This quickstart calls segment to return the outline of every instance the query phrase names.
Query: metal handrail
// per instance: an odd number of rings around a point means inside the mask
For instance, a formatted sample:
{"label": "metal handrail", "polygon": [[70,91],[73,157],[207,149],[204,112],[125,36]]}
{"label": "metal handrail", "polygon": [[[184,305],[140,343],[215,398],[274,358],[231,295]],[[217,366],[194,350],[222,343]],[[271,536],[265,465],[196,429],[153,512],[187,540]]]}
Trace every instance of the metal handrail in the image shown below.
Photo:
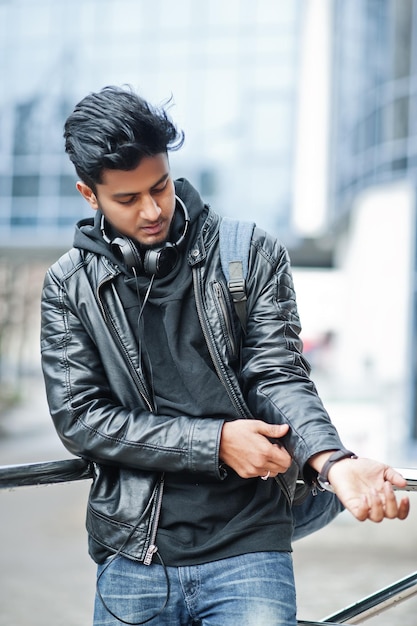
{"label": "metal handrail", "polygon": [[297,626],[344,626],[343,624],[331,623],[327,622],[307,621],[301,620],[303,621],[297,621]]}
{"label": "metal handrail", "polygon": [[85,459],[78,458],[70,459],[15,465],[0,466],[0,488],[12,489],[16,487],[27,486],[34,486],[58,483],[75,481],[87,479],[93,477],[93,464]]}
{"label": "metal handrail", "polygon": [[408,599],[417,594],[417,572],[414,573],[372,594],[338,612],[326,617],[322,623],[327,624],[359,624],[369,619],[378,615],[393,606]]}

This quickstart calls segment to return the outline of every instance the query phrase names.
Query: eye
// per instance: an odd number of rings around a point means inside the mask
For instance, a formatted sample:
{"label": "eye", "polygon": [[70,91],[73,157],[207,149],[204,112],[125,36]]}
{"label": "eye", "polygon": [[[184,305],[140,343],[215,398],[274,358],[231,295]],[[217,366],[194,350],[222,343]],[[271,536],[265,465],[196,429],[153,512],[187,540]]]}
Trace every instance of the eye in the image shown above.
{"label": "eye", "polygon": [[168,184],[169,180],[170,179],[166,179],[163,183],[163,184],[159,186],[152,189],[152,193],[157,194],[163,192],[166,188]]}
{"label": "eye", "polygon": [[126,206],[133,205],[136,200],[136,196],[132,196],[125,200],[119,200],[119,204]]}

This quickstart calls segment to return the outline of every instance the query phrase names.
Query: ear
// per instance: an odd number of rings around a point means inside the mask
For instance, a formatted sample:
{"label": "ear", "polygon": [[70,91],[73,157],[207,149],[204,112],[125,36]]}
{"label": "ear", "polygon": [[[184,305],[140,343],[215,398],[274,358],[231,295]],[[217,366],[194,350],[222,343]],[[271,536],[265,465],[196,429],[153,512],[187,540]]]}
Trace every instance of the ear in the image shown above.
{"label": "ear", "polygon": [[79,180],[76,184],[76,188],[93,209],[96,210],[99,208],[98,203],[96,196],[90,187],[86,184]]}

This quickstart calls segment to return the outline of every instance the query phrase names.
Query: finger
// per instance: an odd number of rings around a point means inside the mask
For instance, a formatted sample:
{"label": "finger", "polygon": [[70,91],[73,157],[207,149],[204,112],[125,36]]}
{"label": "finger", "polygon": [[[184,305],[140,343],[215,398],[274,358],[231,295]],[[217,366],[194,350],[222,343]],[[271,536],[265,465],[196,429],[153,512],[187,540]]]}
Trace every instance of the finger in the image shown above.
{"label": "finger", "polygon": [[385,481],[383,488],[385,499],[385,518],[393,519],[397,517],[399,512],[399,507],[391,483]]}
{"label": "finger", "polygon": [[371,493],[370,498],[371,505],[369,514],[368,518],[372,521],[377,523],[382,521],[386,517],[388,517],[386,508],[387,506],[387,498],[391,499],[390,500],[390,509],[397,511],[397,504],[394,496],[390,494],[387,495],[384,490],[380,493],[374,488]]}
{"label": "finger", "polygon": [[405,478],[398,472],[391,467],[387,467],[384,473],[384,477],[386,481],[390,482],[393,485],[399,488],[402,488],[406,486],[407,482]]}
{"label": "finger", "polygon": [[292,464],[292,458],[286,449],[275,444],[269,446],[267,455],[261,465],[262,475],[265,475],[269,471],[271,477],[275,477],[279,474],[286,472]]}
{"label": "finger", "polygon": [[397,514],[398,519],[403,520],[408,516],[410,509],[410,502],[408,497],[405,497],[401,499],[400,504],[398,508],[398,516]]}
{"label": "finger", "polygon": [[370,505],[366,496],[367,495],[362,495],[360,499],[358,504],[355,509],[351,509],[347,504],[348,511],[349,509],[353,515],[360,521],[364,521],[368,518],[370,510]]}
{"label": "finger", "polygon": [[289,468],[291,464],[291,458],[287,459],[283,459],[280,463],[274,463],[270,462],[259,469],[256,469],[257,473],[258,474],[263,476],[269,472],[269,477],[276,477],[277,475],[285,473]]}
{"label": "finger", "polygon": [[275,477],[278,473],[282,473],[288,470],[292,462],[292,458],[286,449],[275,444],[272,445],[270,452],[269,462],[267,467]]}
{"label": "finger", "polygon": [[269,447],[266,451],[262,449],[258,449],[256,453],[254,452],[252,456],[247,457],[244,464],[244,471],[248,474],[244,477],[250,477],[263,476],[269,472],[273,477],[288,470],[292,462],[291,457],[285,449],[272,445],[267,442]]}
{"label": "finger", "polygon": [[260,425],[258,431],[261,434],[271,439],[279,439],[283,437],[287,434],[289,429],[289,425],[287,424],[277,425],[279,424],[268,424],[260,421]]}
{"label": "finger", "polygon": [[390,483],[386,482],[384,484],[385,506],[385,517],[391,519],[397,518],[402,520],[407,517],[409,513],[410,505],[409,499],[406,495],[401,499],[399,505],[392,487]]}
{"label": "finger", "polygon": [[363,494],[354,514],[357,519],[361,521],[368,519],[374,522],[380,522],[384,517],[384,505],[379,495],[375,489],[373,489],[367,495]]}

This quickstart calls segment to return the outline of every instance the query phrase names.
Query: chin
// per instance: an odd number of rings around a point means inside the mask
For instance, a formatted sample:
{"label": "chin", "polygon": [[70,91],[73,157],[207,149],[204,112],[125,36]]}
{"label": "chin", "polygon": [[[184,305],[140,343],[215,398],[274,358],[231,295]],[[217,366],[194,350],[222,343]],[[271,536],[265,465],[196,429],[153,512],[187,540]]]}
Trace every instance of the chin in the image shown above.
{"label": "chin", "polygon": [[149,242],[142,242],[138,241],[139,244],[142,249],[147,250],[153,249],[161,247],[167,242],[167,238],[165,237],[151,243]]}

